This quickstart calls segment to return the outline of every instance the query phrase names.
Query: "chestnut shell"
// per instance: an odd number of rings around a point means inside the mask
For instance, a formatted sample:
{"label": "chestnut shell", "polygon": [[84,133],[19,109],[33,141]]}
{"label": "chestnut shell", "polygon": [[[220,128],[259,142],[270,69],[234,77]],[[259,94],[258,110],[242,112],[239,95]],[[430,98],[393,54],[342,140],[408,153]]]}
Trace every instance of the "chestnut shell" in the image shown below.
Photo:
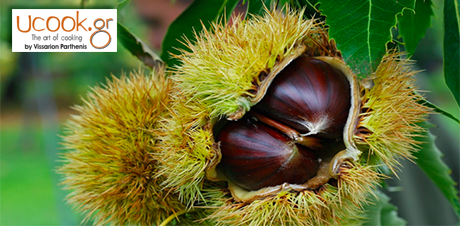
{"label": "chestnut shell", "polygon": [[296,59],[277,75],[268,89],[266,94],[263,98],[253,109],[290,127],[303,134],[316,134],[327,137],[341,137],[345,126],[351,104],[350,86],[346,77],[342,72],[323,61],[302,55]]}
{"label": "chestnut shell", "polygon": [[244,118],[235,122],[229,122],[225,125],[217,136],[217,140],[220,141],[220,148],[222,155],[221,161],[218,165],[218,169],[233,183],[247,190],[257,190],[266,187],[279,185],[286,182],[292,184],[300,184],[304,183],[315,175],[319,166],[319,161],[314,152],[302,146],[297,144],[288,137],[277,130],[262,123],[251,119]]}

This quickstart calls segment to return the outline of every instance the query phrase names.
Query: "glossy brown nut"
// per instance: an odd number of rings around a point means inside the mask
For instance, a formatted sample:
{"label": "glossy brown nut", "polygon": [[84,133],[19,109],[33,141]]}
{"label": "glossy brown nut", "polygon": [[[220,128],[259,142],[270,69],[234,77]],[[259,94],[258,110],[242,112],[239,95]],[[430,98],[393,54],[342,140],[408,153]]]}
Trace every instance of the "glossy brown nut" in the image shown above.
{"label": "glossy brown nut", "polygon": [[268,89],[264,97],[253,109],[284,124],[289,126],[294,129],[303,134],[311,133],[327,137],[341,137],[348,115],[351,104],[350,87],[348,80],[342,72],[323,61],[305,56],[301,56],[292,62],[282,71],[277,75]]}
{"label": "glossy brown nut", "polygon": [[314,152],[300,145],[296,144],[286,136],[273,128],[251,119],[244,118],[234,122],[229,122],[225,125],[217,136],[217,140],[220,141],[220,148],[222,155],[221,161],[218,165],[218,169],[231,181],[235,184],[247,190],[257,190],[266,187],[279,185],[286,182],[292,184],[300,184],[304,183],[315,175],[319,165],[319,161]]}

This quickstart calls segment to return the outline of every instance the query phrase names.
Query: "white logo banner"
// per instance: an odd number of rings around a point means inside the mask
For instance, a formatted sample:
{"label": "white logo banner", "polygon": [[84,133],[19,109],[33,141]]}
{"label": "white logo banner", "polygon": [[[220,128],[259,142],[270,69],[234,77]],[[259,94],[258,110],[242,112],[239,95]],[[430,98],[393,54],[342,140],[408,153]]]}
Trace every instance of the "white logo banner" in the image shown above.
{"label": "white logo banner", "polygon": [[12,9],[12,52],[117,52],[117,9]]}

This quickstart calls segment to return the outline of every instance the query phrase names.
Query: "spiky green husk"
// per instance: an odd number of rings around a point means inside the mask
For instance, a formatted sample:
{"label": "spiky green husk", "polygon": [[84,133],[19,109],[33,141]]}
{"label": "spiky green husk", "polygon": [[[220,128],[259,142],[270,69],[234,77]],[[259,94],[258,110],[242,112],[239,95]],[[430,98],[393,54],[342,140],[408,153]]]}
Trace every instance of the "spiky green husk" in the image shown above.
{"label": "spiky green husk", "polygon": [[430,109],[418,102],[423,98],[417,91],[414,78],[415,72],[411,70],[411,62],[400,55],[389,52],[383,59],[374,75],[373,81],[374,85],[371,89],[362,87],[364,94],[362,98],[362,111],[360,115],[360,120],[355,138],[356,143],[364,146],[368,160],[373,164],[384,163],[393,170],[398,167],[400,158],[413,158],[412,153],[418,149],[417,142],[414,138],[419,135],[423,129],[416,124],[426,120]]}
{"label": "spiky green husk", "polygon": [[[379,176],[371,167],[364,167],[359,165],[353,166],[350,165],[346,167],[342,167],[340,175],[337,179],[337,187],[327,184],[315,191],[305,190],[300,192],[294,191],[283,191],[273,196],[268,197],[248,203],[228,202],[209,217],[216,219],[217,225],[250,225],[252,226],[261,225],[343,225],[350,224],[357,225],[361,223],[362,217],[361,207],[365,204],[369,195],[372,195],[377,183]],[[216,198],[221,198],[217,194]]]}
{"label": "spiky green husk", "polygon": [[211,27],[212,32],[205,31],[198,35],[196,43],[187,42],[192,54],[185,52],[179,57],[183,64],[177,68],[174,80],[178,82],[178,86],[193,98],[203,102],[212,117],[228,116],[239,110],[248,110],[254,104],[250,101],[261,82],[259,76],[263,72],[267,74],[281,62],[294,58],[307,51],[312,55],[327,55],[334,51],[333,55],[338,54],[332,49],[327,47],[329,43],[321,24],[313,20],[303,20],[303,12],[294,12],[287,10],[287,14],[281,11],[268,12],[264,17],[256,16],[251,20],[243,20],[239,17],[234,19],[233,25],[225,26],[216,23]]}
{"label": "spiky green husk", "polygon": [[[367,161],[361,161],[342,168],[336,179],[336,185],[326,184],[315,190],[292,191],[288,190],[247,203],[239,202],[232,198],[225,183],[203,188],[209,181],[206,174],[213,161],[220,155],[213,145],[212,124],[218,119],[230,116],[239,110],[248,111],[253,103],[252,100],[261,82],[260,74],[267,75],[278,66],[303,54],[311,56],[327,56],[340,57],[333,43],[328,42],[327,32],[316,21],[302,20],[301,13],[273,11],[262,17],[257,16],[247,21],[235,20],[232,26],[213,25],[212,32],[205,31],[197,37],[197,43],[188,43],[192,53],[184,53],[180,58],[183,64],[176,69],[173,78],[177,83],[177,90],[173,97],[175,104],[170,108],[171,116],[166,118],[163,123],[164,135],[162,140],[163,150],[159,155],[162,159],[161,174],[167,178],[164,183],[165,187],[173,188],[190,208],[200,206],[210,209],[211,216],[206,219],[213,219],[216,224],[265,225],[269,224],[292,225],[320,225],[359,224],[360,220],[358,216],[369,195],[371,195],[380,176],[375,170],[374,165]],[[376,78],[375,85],[385,85],[385,63],[376,74],[383,79]],[[396,90],[389,95],[406,95]],[[402,153],[395,153],[390,157],[394,157]],[[361,114],[362,123],[366,118]],[[372,91],[377,95],[377,88]],[[376,155],[374,151],[370,156]],[[397,73],[408,73],[401,71]]]}
{"label": "spiky green husk", "polygon": [[269,12],[263,17],[255,17],[251,20],[247,21],[237,18],[233,21],[234,26],[227,27],[217,23],[212,26],[212,32],[205,31],[197,37],[196,43],[188,43],[188,47],[192,50],[193,54],[185,52],[179,57],[183,64],[177,68],[172,79],[176,81],[177,89],[172,93],[175,105],[170,108],[170,117],[165,119],[162,128],[164,128],[162,139],[164,145],[158,161],[162,161],[160,174],[165,176],[164,186],[173,188],[178,191],[181,200],[190,206],[198,199],[203,199],[200,191],[205,175],[205,170],[213,159],[218,157],[213,147],[212,121],[232,114],[240,109],[249,110],[252,104],[250,98],[254,96],[250,91],[256,91],[260,84],[259,75],[263,72],[268,73],[286,59],[291,60],[296,57],[307,52],[311,55],[335,55],[339,54],[331,47],[321,25],[312,20],[303,20],[301,12],[294,12],[287,10],[287,15],[280,11]]}
{"label": "spiky green husk", "polygon": [[84,101],[83,105],[75,107],[79,114],[74,116],[66,125],[66,131],[64,137],[64,147],[69,151],[63,155],[64,165],[58,170],[64,177],[63,184],[66,189],[72,190],[67,200],[86,215],[85,221],[93,219],[95,224],[100,225],[112,224],[117,225],[131,224],[146,225],[158,224],[170,215],[184,208],[175,195],[161,186],[163,178],[155,176],[157,169],[157,162],[153,159],[152,154],[158,151],[157,147],[158,139],[156,131],[159,119],[165,114],[165,108],[169,103],[170,81],[165,79],[162,72],[158,71],[151,75],[144,75],[140,73],[131,73],[129,77],[113,78],[106,86],[93,88]]}
{"label": "spiky green husk", "polygon": [[212,159],[216,156],[213,147],[213,138],[212,131],[210,126],[206,127],[209,122],[208,114],[200,103],[190,100],[178,90],[175,90],[172,94],[171,98],[174,102],[168,110],[169,115],[162,120],[161,141],[160,145],[161,149],[155,156],[160,163],[159,166],[159,175],[163,176],[165,179],[161,186],[168,188],[173,188],[178,192],[180,200],[188,206],[191,207],[194,202],[198,200],[203,200],[200,190],[202,187],[206,169]]}

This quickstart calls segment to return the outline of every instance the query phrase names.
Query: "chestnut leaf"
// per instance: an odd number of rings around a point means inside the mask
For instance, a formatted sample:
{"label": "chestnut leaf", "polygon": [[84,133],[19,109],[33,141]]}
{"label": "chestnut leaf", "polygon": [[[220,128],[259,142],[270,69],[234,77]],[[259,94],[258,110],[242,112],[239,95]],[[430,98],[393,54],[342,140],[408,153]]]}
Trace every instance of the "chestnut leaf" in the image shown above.
{"label": "chestnut leaf", "polygon": [[224,15],[228,18],[238,2],[238,0],[215,0],[211,1],[205,0],[194,0],[191,4],[178,18],[175,19],[169,27],[163,42],[162,45],[162,52],[160,56],[167,65],[171,67],[179,63],[179,62],[176,58],[172,58],[172,55],[180,55],[180,49],[188,49],[184,44],[184,40],[188,40],[192,42],[195,40],[194,33],[198,33],[203,30],[203,26],[209,27],[210,22],[214,21]]}
{"label": "chestnut leaf", "polygon": [[137,37],[130,31],[120,23],[118,21],[117,25],[117,29],[118,39],[123,46],[133,55],[135,56],[148,67],[152,69],[158,67],[164,63],[143,41]]}
{"label": "chestnut leaf", "polygon": [[246,3],[248,5],[247,12],[248,15],[252,14],[255,15],[260,15],[264,13],[265,12],[264,7],[270,8],[271,2],[273,1],[269,0],[247,0]]}
{"label": "chestnut leaf", "polygon": [[441,159],[443,155],[435,145],[435,136],[428,131],[429,128],[434,126],[431,124],[426,122],[419,125],[427,130],[419,135],[416,139],[421,142],[420,151],[414,153],[415,161],[416,163],[434,183],[439,189],[449,202],[457,215],[460,219],[460,203],[458,195],[458,191],[455,186],[455,182],[452,178],[450,174],[451,170]]}
{"label": "chestnut leaf", "polygon": [[398,216],[397,215],[397,207],[390,203],[390,199],[387,195],[380,191],[376,189],[375,194],[377,196],[371,196],[370,204],[364,207],[366,219],[362,226],[381,226],[386,225],[401,226],[406,225],[406,221]]}
{"label": "chestnut leaf", "polygon": [[120,10],[124,8],[126,5],[130,3],[130,0],[118,0],[117,5],[117,10],[119,14],[120,12]]}
{"label": "chestnut leaf", "polygon": [[460,23],[460,6],[458,0],[445,0],[444,7],[444,73],[444,77],[447,85],[455,98],[456,101],[459,107],[460,105],[460,85],[459,81],[460,73]]}
{"label": "chestnut leaf", "polygon": [[455,116],[448,112],[444,110],[427,100],[427,99],[424,98],[420,100],[419,99],[418,103],[428,107],[432,109],[435,112],[443,115],[449,118],[459,124],[460,124],[460,120]]}
{"label": "chestnut leaf", "polygon": [[431,17],[434,16],[433,8],[432,10],[433,5],[431,0],[416,0],[415,10],[407,9],[404,10],[402,15],[398,17],[398,25],[399,33],[403,38],[405,45],[405,49],[409,55],[413,55],[416,49],[417,45],[421,38],[425,36],[426,29],[431,26]]}
{"label": "chestnut leaf", "polygon": [[415,5],[415,0],[393,0],[383,1],[361,0],[348,1],[336,0],[320,0],[320,9],[326,17],[326,23],[329,27],[330,38],[335,40],[338,48],[342,53],[344,59],[354,72],[361,78],[369,76],[375,71],[386,51],[386,44],[392,40],[391,30],[396,24],[396,16],[402,12],[405,8],[414,9]]}

